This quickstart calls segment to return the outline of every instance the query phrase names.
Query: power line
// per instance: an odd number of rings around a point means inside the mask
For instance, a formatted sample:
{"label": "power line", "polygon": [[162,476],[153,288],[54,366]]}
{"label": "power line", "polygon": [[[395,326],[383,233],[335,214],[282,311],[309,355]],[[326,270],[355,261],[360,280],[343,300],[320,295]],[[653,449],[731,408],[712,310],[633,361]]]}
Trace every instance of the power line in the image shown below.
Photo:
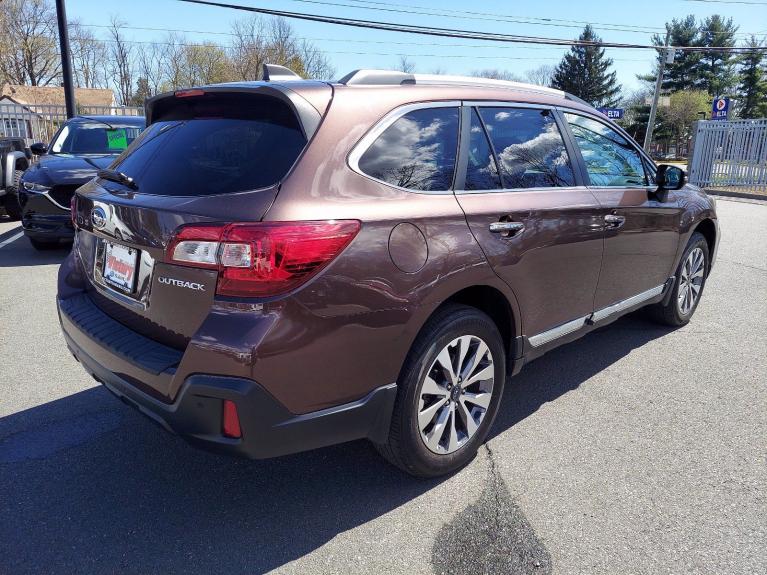
{"label": "power line", "polygon": [[[606,48],[637,48],[659,50],[658,46],[654,45],[608,42],[594,42],[530,36],[480,32],[467,30],[421,26],[388,22],[336,17],[239,5],[209,0],[177,0],[183,2],[212,6],[275,16],[361,28],[392,31],[432,36],[486,40],[514,43],[526,43],[563,46],[596,46]],[[741,47],[719,46],[673,46],[675,50],[692,51],[708,51],[715,50],[719,51],[740,52],[746,48]],[[767,51],[767,47],[759,47],[759,51]]]}

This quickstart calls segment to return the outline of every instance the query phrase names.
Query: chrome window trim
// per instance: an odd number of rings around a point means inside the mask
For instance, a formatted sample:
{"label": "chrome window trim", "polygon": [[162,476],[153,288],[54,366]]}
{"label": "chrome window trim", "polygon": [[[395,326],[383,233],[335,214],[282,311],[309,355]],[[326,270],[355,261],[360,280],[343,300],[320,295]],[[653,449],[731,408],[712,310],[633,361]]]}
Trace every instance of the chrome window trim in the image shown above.
{"label": "chrome window trim", "polygon": [[455,190],[455,194],[481,194],[514,193],[537,192],[571,192],[575,190],[585,191],[594,188],[590,188],[587,186],[580,186],[576,185],[574,186],[535,187],[527,188],[511,188],[476,190]]}
{"label": "chrome window trim", "polygon": [[[374,177],[361,170],[359,166],[359,161],[361,157],[382,133],[395,122],[403,116],[413,111],[424,109],[439,108],[458,108],[460,124],[460,114],[461,100],[450,100],[448,101],[438,101],[422,102],[407,104],[393,109],[376,122],[373,126],[354,146],[347,156],[347,164],[352,171],[368,179],[395,189],[411,193],[434,195],[453,194],[452,189],[442,190],[421,190],[406,188],[389,183]],[[460,125],[457,137],[460,145]],[[456,164],[458,160],[458,147],[456,153]]]}
{"label": "chrome window trim", "polygon": [[594,312],[592,316],[592,321],[597,322],[610,316],[656,296],[661,294],[664,290],[665,284],[655,287],[625,299]]}
{"label": "chrome window trim", "polygon": [[589,318],[589,316],[584,316],[565,323],[546,331],[528,338],[530,345],[534,347],[540,347],[554,340],[579,330],[584,326]]}
{"label": "chrome window trim", "polygon": [[491,100],[463,100],[462,102],[463,106],[472,107],[509,107],[529,109],[537,109],[554,111],[556,107],[552,105],[526,102],[503,101]]}

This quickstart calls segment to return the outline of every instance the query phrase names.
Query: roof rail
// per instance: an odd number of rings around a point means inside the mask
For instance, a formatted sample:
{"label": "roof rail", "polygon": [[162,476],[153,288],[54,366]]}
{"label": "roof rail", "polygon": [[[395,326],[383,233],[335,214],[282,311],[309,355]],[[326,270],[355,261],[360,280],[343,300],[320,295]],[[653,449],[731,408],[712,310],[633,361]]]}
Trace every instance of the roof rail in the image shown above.
{"label": "roof rail", "polygon": [[504,88],[534,92],[558,96],[590,106],[587,102],[573,95],[558,89],[537,85],[513,81],[467,76],[428,74],[414,74],[398,71],[370,69],[359,69],[353,71],[342,78],[337,82],[347,85],[368,85],[372,86],[389,85],[428,85],[479,86]]}
{"label": "roof rail", "polygon": [[264,63],[263,66],[263,81],[288,81],[303,80],[300,76],[288,68],[280,65]]}

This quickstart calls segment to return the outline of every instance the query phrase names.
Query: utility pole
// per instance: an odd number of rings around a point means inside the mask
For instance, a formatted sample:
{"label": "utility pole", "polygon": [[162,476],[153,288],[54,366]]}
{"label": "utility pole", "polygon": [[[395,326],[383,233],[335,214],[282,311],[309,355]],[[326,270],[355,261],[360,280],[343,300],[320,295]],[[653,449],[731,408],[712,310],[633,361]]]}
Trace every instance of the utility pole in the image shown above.
{"label": "utility pole", "polygon": [[76,115],[75,98],[72,74],[72,67],[65,4],[64,0],[56,0],[56,7],[62,65],[63,85],[64,89],[67,118],[71,118]]}
{"label": "utility pole", "polygon": [[[663,57],[659,61],[658,77],[656,81],[655,90],[643,146],[644,150],[649,153],[657,110],[660,93],[662,85],[664,69],[666,63],[669,58],[669,54],[670,31],[667,32]],[[671,60],[673,63],[673,56]]]}

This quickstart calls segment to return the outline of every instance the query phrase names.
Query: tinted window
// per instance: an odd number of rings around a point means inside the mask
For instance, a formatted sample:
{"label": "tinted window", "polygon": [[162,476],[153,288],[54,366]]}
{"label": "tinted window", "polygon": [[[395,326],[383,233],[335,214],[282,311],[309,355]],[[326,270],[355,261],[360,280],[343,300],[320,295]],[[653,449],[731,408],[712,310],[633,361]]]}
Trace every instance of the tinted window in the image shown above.
{"label": "tinted window", "polygon": [[470,133],[466,179],[464,186],[466,190],[490,190],[502,188],[495,159],[476,109],[473,109]]}
{"label": "tinted window", "polygon": [[115,124],[111,128],[103,124],[92,124],[80,122],[72,122],[64,126],[56,136],[51,147],[51,153],[80,154],[118,154],[125,150],[141,132],[140,127]]}
{"label": "tinted window", "polygon": [[359,161],[359,167],[365,174],[393,185],[409,189],[429,191],[444,191],[451,188],[457,150],[459,108],[450,108],[432,108],[417,110],[404,115],[387,128],[363,154]]}
{"label": "tinted window", "polygon": [[570,161],[561,135],[551,112],[532,109],[501,108],[480,108],[480,113],[488,131],[497,155],[504,186],[509,189],[522,188],[569,186],[574,185],[574,176]]}
{"label": "tinted window", "polygon": [[141,193],[174,196],[199,196],[231,193],[262,188],[276,184],[286,175],[306,144],[306,140],[292,111],[277,99],[252,96],[211,95],[211,97],[185,98],[163,113],[116,162],[114,168],[134,178]]}
{"label": "tinted window", "polygon": [[645,185],[645,176],[642,159],[639,153],[629,141],[617,132],[600,122],[581,116],[573,114],[565,114],[577,144],[583,157],[589,175],[591,186],[640,186]]}

